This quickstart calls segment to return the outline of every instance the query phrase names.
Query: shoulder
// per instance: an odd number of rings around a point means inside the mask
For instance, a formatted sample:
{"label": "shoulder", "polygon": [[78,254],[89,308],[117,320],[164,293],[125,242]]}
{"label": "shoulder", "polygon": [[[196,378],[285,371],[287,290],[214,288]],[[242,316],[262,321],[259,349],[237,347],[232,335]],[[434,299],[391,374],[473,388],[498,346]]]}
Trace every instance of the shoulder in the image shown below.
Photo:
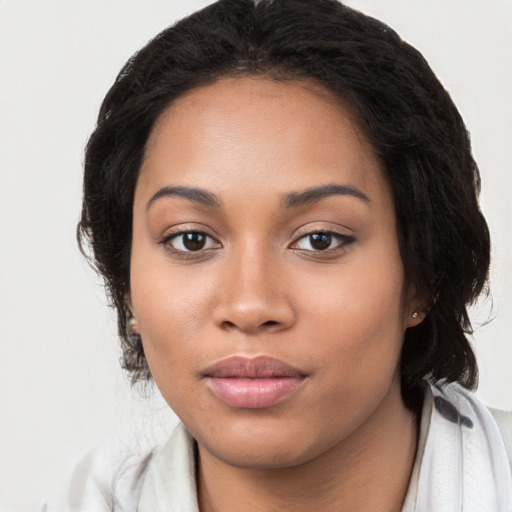
{"label": "shoulder", "polygon": [[[459,510],[462,500],[465,510],[484,512],[512,510],[512,481],[509,462],[502,435],[492,414],[471,392],[456,383],[430,382],[425,389],[417,456],[411,480],[414,487],[410,487],[409,499],[404,510],[416,510],[417,506],[424,510]],[[505,414],[508,422],[509,415]]]}
{"label": "shoulder", "polygon": [[150,462],[160,445],[149,446],[145,445],[135,438],[111,441],[99,447],[85,456],[73,469],[63,486],[49,498],[43,507],[41,512],[94,512],[102,510],[117,512],[135,512],[145,475]]}
{"label": "shoulder", "polygon": [[499,429],[504,442],[508,457],[509,462],[512,469],[512,412],[508,411],[501,410],[488,407],[489,412],[491,413]]}
{"label": "shoulder", "polygon": [[482,432],[487,443],[492,442],[496,450],[505,451],[510,466],[512,469],[512,412],[505,411],[489,407],[479,401],[474,394],[457,383],[443,384],[429,384],[432,395],[434,408],[444,417],[469,429],[462,429],[467,432],[471,431]]}

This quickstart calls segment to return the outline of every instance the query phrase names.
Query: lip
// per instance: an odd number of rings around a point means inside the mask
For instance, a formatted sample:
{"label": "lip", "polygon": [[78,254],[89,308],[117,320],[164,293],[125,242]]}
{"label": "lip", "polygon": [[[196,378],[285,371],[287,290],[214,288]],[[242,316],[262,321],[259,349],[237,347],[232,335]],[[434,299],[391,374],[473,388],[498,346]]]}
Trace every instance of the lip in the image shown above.
{"label": "lip", "polygon": [[229,406],[240,408],[258,409],[270,407],[283,401],[298,389],[303,383],[308,374],[275,358],[264,356],[253,358],[234,356],[223,360],[206,369],[203,374],[207,385],[214,395]]}

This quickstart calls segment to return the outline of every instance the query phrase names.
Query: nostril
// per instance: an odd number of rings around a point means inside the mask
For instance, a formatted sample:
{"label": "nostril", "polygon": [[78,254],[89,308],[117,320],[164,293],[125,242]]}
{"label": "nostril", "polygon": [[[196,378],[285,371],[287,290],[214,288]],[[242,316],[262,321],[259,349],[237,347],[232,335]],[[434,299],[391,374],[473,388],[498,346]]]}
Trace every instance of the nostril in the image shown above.
{"label": "nostril", "polygon": [[231,329],[236,327],[236,324],[230,321],[226,321],[222,322],[222,327],[225,329]]}
{"label": "nostril", "polygon": [[[237,329],[241,327],[236,322],[229,321],[225,320],[227,321],[222,322],[221,326],[224,330],[228,330]],[[259,328],[272,328],[280,325],[280,322],[272,320],[271,320],[263,322],[259,326]],[[242,328],[247,331],[247,326],[243,326]]]}

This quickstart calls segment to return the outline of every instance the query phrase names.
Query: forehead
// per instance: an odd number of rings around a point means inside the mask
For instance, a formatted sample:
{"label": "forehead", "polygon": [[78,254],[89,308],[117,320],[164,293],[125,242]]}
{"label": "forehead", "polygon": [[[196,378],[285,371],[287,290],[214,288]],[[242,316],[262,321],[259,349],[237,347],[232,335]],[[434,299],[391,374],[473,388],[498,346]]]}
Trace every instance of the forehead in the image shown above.
{"label": "forehead", "polygon": [[277,81],[267,77],[241,77],[222,79],[213,84],[191,90],[171,103],[156,122],[146,146],[146,153],[137,188],[155,188],[185,182],[189,185],[213,188],[218,191],[243,180],[245,185],[255,192],[265,183],[272,183],[273,190],[285,192],[321,183],[342,181],[360,187],[387,188],[382,167],[350,108],[314,81]]}

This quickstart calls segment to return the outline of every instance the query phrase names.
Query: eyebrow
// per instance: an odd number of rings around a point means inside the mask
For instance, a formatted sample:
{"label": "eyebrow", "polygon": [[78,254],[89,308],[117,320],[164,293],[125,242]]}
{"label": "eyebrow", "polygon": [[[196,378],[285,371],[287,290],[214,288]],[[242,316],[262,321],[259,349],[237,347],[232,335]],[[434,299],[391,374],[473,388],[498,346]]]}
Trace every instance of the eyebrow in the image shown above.
{"label": "eyebrow", "polygon": [[357,198],[365,202],[371,202],[368,196],[355,187],[348,185],[331,183],[329,184],[313,187],[300,191],[292,192],[284,196],[283,201],[284,208],[288,209],[315,203],[327,197],[335,195],[350,196]]}
{"label": "eyebrow", "polygon": [[[285,195],[282,202],[284,208],[289,209],[312,204],[330,196],[336,195],[351,196],[359,199],[365,202],[371,202],[368,196],[355,187],[349,185],[337,184],[327,184],[322,186],[311,187],[304,190],[291,192]],[[182,186],[165,186],[160,189],[151,197],[146,206],[148,210],[154,202],[164,197],[181,197],[197,203],[203,206],[221,208],[221,203],[216,195],[201,188]]]}
{"label": "eyebrow", "polygon": [[197,203],[204,206],[217,208],[222,205],[216,195],[201,188],[182,186],[165,186],[160,189],[151,197],[146,206],[147,210],[154,202],[164,197],[181,197]]}

